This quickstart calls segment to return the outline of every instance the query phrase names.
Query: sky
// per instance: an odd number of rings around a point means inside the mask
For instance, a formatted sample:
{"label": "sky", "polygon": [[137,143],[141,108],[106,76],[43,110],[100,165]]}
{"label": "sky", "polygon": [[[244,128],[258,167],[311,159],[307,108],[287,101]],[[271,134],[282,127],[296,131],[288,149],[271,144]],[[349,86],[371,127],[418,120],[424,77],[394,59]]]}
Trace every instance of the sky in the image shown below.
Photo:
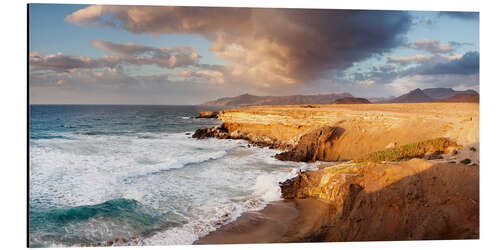
{"label": "sky", "polygon": [[359,97],[382,97],[397,96],[417,88],[447,87],[457,90],[473,89],[479,92],[479,12],[401,11],[310,9],[223,8],[203,7],[29,4],[29,95],[31,104],[196,104],[222,97],[244,94],[267,95],[319,94],[347,92]]}

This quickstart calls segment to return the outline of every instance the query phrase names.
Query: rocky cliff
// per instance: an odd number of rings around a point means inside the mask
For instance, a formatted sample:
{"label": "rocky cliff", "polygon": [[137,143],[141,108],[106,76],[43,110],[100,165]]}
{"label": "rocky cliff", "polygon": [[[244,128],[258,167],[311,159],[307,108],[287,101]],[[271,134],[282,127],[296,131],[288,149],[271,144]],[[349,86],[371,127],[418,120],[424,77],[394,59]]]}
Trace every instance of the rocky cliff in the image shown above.
{"label": "rocky cliff", "polygon": [[[400,145],[404,145],[442,137],[447,138],[465,147],[474,147],[476,151],[461,150],[456,159],[469,158],[475,163],[479,162],[479,104],[471,103],[412,103],[408,104],[362,104],[350,105],[338,104],[334,105],[280,106],[256,106],[219,111],[218,118],[224,122],[222,130],[227,134],[222,138],[247,139],[253,143],[297,152],[289,155],[307,161],[321,160],[326,161],[332,161],[353,160],[369,153]],[[303,157],[296,154],[302,152],[307,154],[313,150],[317,155],[311,158],[307,156]],[[333,133],[330,137],[323,133]],[[318,137],[319,143],[314,142]]]}
{"label": "rocky cliff", "polygon": [[372,240],[475,239],[479,238],[479,167],[414,159],[396,164],[343,164],[305,173],[301,173],[296,177],[281,184],[284,199],[295,199],[314,198],[330,202],[330,216],[321,222],[320,229],[303,236],[321,241],[365,241]]}
{"label": "rocky cliff", "polygon": [[[280,184],[283,199],[317,199],[329,204],[309,230],[302,229],[296,232],[285,232],[279,241],[351,241],[384,240],[451,239],[479,238],[479,103],[407,103],[402,104],[383,104],[275,106],[258,106],[225,110],[218,113],[218,118],[225,122],[221,127],[200,129],[192,136],[198,138],[210,137],[244,139],[258,145],[279,148],[285,151],[275,156],[282,160],[305,161],[328,161],[336,163],[318,170],[302,173]],[[289,228],[302,228],[299,224]],[[303,218],[294,223],[304,223]]]}

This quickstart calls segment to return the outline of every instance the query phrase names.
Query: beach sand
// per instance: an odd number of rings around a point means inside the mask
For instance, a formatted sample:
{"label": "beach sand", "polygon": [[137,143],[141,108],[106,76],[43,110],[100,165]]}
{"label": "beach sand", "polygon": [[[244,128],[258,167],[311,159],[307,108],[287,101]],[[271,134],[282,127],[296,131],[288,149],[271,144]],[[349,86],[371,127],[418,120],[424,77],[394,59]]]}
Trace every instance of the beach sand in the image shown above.
{"label": "beach sand", "polygon": [[293,242],[308,242],[317,241],[310,234],[317,233],[323,223],[322,220],[329,217],[327,215],[333,207],[327,203],[313,199],[299,199],[297,200],[290,200],[276,201],[267,205],[263,210],[245,213],[234,221],[221,227],[217,230],[198,240],[193,244],[239,244],[262,243]]}

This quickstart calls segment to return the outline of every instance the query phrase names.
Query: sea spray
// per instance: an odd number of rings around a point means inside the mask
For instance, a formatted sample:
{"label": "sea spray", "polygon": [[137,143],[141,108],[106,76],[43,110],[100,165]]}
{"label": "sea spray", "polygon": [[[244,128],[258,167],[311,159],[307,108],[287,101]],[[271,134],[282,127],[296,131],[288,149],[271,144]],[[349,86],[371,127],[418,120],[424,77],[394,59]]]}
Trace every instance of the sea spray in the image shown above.
{"label": "sea spray", "polygon": [[[314,164],[279,161],[272,157],[279,151],[265,148],[246,147],[247,142],[240,140],[194,139],[189,136],[197,127],[219,125],[220,121],[209,119],[182,119],[198,115],[194,107],[102,106],[37,106],[31,108],[29,165],[30,169],[29,199],[30,213],[29,241],[31,246],[69,246],[85,244],[96,244],[119,238],[127,239],[123,244],[132,245],[189,244],[223,225],[233,221],[243,213],[264,208],[269,202],[280,199],[278,183],[296,174],[299,169],[315,168]],[[62,222],[53,218],[63,218]]]}

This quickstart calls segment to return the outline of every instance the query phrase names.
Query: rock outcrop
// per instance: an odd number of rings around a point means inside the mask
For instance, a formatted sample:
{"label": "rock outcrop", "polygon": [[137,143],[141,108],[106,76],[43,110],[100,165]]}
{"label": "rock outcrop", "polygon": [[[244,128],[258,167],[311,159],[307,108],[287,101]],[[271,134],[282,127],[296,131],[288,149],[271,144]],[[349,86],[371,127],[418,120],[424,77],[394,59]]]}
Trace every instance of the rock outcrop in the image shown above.
{"label": "rock outcrop", "polygon": [[[362,156],[370,153],[387,149],[388,145],[404,145],[443,137],[465,147],[474,147],[477,151],[470,151],[460,150],[456,156],[457,162],[469,157],[473,163],[479,164],[479,103],[410,103],[406,104],[335,105],[316,105],[312,108],[301,106],[257,106],[224,110],[219,112],[218,118],[224,122],[223,126],[224,130],[228,135],[221,134],[218,138],[247,139],[251,143],[259,145],[265,145],[284,150],[290,150],[295,152],[280,154],[282,160],[312,161],[316,160],[329,161],[336,161],[355,160]],[[322,127],[336,127],[335,136],[325,136],[329,132]],[[321,131],[322,135],[318,142],[314,135],[317,131]],[[307,156],[300,156],[299,152],[305,152]]]}
{"label": "rock outcrop", "polygon": [[200,111],[199,114],[200,115],[194,118],[217,118],[218,112],[219,111]]}
{"label": "rock outcrop", "polygon": [[330,126],[326,126],[314,130],[302,136],[299,140],[296,146],[290,151],[286,151],[276,155],[275,157],[280,160],[289,161],[303,162],[324,161],[334,161],[337,160],[330,157],[335,154],[329,152],[335,148],[334,141],[339,138],[344,131],[345,130],[339,127]]}
{"label": "rock outcrop", "polygon": [[295,199],[314,198],[330,202],[335,213],[323,221],[322,229],[311,233],[308,237],[323,241],[362,241],[375,240],[474,239],[479,238],[479,167],[426,161],[418,158],[397,164],[342,164],[325,168],[320,170],[303,173],[281,184],[282,196],[286,199]]}

